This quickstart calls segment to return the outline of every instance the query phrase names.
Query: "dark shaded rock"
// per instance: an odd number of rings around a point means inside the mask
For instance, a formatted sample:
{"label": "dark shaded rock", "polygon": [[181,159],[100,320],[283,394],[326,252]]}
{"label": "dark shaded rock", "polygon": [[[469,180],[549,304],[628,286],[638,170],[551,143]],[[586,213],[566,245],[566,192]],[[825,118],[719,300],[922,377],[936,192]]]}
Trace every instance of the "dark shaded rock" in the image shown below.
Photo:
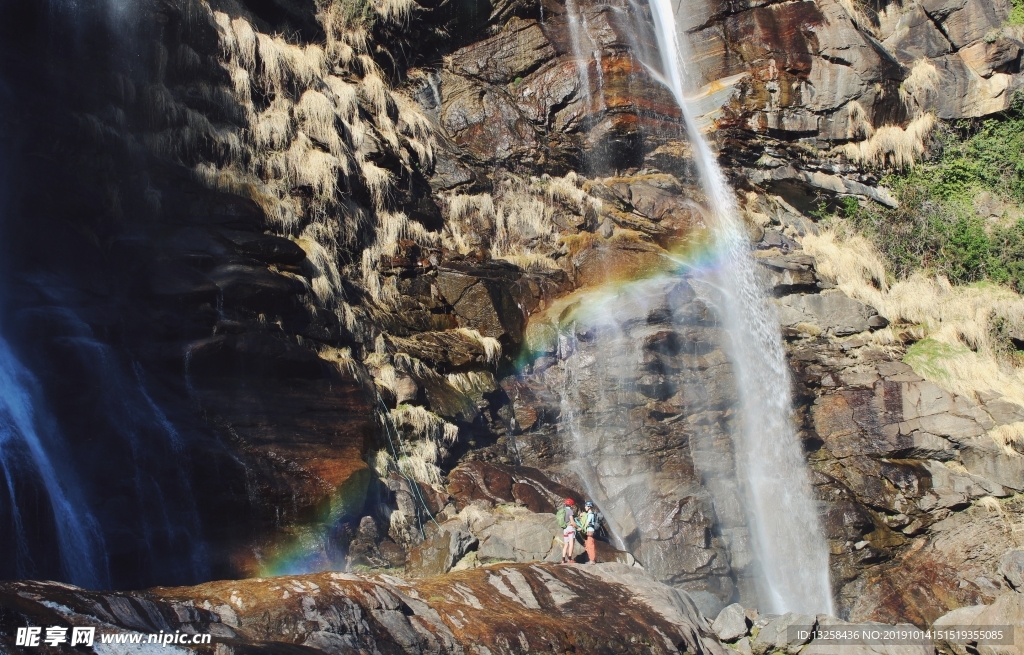
{"label": "dark shaded rock", "polygon": [[297,281],[275,273],[266,268],[233,264],[217,267],[209,273],[209,277],[221,292],[225,308],[242,309],[271,317],[284,315],[301,310],[299,295],[305,292],[305,287]]}
{"label": "dark shaded rock", "polygon": [[193,305],[203,303],[215,303],[219,293],[219,288],[209,277],[192,267],[179,262],[160,261],[153,266],[150,285],[148,291],[158,297],[165,298],[172,302]]}
{"label": "dark shaded rock", "polygon": [[271,264],[297,264],[305,259],[305,253],[295,242],[279,236],[249,232],[233,231],[224,230],[220,233],[229,240],[238,254]]}
{"label": "dark shaded rock", "polygon": [[496,262],[473,264],[466,262],[451,262],[438,271],[437,284],[440,294],[452,306],[460,326],[475,329],[485,336],[502,339],[507,342],[518,343],[522,342],[527,313],[537,306],[541,299],[564,284],[564,274],[555,274],[538,279],[527,275],[519,268],[504,262]]}

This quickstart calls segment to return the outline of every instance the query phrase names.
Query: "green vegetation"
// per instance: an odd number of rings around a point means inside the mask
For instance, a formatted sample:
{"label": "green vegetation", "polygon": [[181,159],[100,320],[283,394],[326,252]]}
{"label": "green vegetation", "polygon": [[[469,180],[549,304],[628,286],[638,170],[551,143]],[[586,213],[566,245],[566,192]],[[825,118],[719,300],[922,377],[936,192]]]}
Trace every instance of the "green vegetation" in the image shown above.
{"label": "green vegetation", "polygon": [[971,351],[964,345],[952,345],[928,338],[915,343],[908,348],[903,360],[921,374],[930,379],[947,380],[950,375],[946,367],[946,363],[949,359],[958,355],[963,355]]}
{"label": "green vegetation", "polygon": [[1024,25],[1024,0],[1012,0],[1012,10],[1009,18],[1007,22],[1008,25]]}
{"label": "green vegetation", "polygon": [[[1024,98],[1017,96],[1010,110],[995,118],[940,125],[933,136],[930,160],[908,171],[889,174],[882,182],[893,190],[900,203],[899,208],[863,207],[853,198],[845,198],[834,213],[870,238],[886,258],[889,269],[901,279],[922,268],[946,276],[954,283],[968,283],[987,280],[1006,285],[1024,293]],[[1019,10],[1024,18],[1024,0],[1015,0],[1015,13]]]}

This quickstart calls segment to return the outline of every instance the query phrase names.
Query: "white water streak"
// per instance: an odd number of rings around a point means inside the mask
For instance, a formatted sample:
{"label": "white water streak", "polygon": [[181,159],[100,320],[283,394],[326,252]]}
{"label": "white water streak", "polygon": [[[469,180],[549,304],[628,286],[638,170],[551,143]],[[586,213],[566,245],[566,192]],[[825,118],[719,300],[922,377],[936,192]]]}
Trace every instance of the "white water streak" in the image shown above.
{"label": "white water streak", "polygon": [[[13,526],[16,532],[24,529],[12,476],[31,472],[37,476],[49,499],[57,535],[62,568],[68,580],[80,586],[96,587],[105,582],[102,542],[94,519],[84,506],[65,491],[64,483],[52,464],[40,431],[40,418],[36,411],[35,381],[17,359],[5,340],[0,336],[0,466],[7,481],[7,489]],[[27,541],[24,534],[15,534],[16,551],[24,551]],[[27,453],[29,462],[22,461],[18,451]],[[31,557],[31,553],[20,552],[15,554]]]}
{"label": "white water streak", "polygon": [[790,377],[776,316],[759,284],[747,236],[740,219],[736,199],[712,151],[699,130],[686,97],[689,80],[670,0],[650,0],[661,59],[663,76],[680,107],[714,223],[716,243],[723,266],[719,267],[715,286],[722,290],[725,319],[732,343],[728,353],[735,369],[742,412],[741,426],[734,435],[738,472],[746,487],[746,512],[754,540],[755,553],[763,571],[764,600],[771,612],[833,613],[829,572],[829,556],[815,504],[812,498],[807,468],[792,421]]}

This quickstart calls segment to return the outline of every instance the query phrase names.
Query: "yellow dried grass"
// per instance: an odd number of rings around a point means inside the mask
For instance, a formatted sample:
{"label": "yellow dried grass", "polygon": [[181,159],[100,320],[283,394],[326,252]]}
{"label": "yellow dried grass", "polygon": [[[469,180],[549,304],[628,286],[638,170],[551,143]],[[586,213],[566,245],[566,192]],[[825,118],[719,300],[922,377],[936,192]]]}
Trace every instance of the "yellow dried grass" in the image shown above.
{"label": "yellow dried grass", "polygon": [[910,122],[906,128],[890,125],[879,128],[868,138],[856,143],[847,143],[838,150],[850,160],[863,165],[890,166],[901,169],[912,168],[923,156],[926,150],[925,141],[930,135],[936,124],[935,117],[931,114],[926,114]]}
{"label": "yellow dried grass", "polygon": [[910,362],[921,375],[952,392],[973,398],[979,392],[995,392],[1013,402],[1024,406],[1024,371],[1000,358],[993,337],[993,328],[997,323],[1024,328],[1024,299],[1006,287],[986,283],[967,286],[953,286],[944,278],[918,273],[890,285],[886,283],[885,268],[880,255],[867,240],[856,234],[844,234],[841,239],[831,229],[819,235],[809,235],[802,238],[803,248],[815,258],[819,273],[832,280],[847,295],[875,307],[893,326],[874,335],[876,342],[886,346],[903,340],[899,333],[908,333],[913,340],[938,344],[927,358]]}
{"label": "yellow dried grass", "polygon": [[495,338],[482,336],[480,332],[474,329],[466,328],[457,328],[457,332],[477,344],[484,350],[485,356],[485,360],[490,364],[496,364],[501,357],[502,349],[500,342]]}

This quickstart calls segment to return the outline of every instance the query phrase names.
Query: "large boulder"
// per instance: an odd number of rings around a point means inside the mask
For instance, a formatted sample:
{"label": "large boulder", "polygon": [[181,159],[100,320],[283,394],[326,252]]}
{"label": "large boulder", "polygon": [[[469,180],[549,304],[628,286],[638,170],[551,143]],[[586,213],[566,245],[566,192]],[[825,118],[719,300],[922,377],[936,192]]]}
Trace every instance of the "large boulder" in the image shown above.
{"label": "large boulder", "polygon": [[476,548],[479,543],[477,537],[470,532],[467,524],[459,520],[453,519],[438,526],[428,525],[430,536],[410,552],[408,569],[412,574],[427,576],[448,573],[467,553]]}
{"label": "large boulder", "polygon": [[[524,512],[511,512],[506,516],[498,515],[496,522],[482,531],[477,556],[482,563],[511,561],[516,562],[549,561],[554,562],[559,560],[562,546],[561,531],[553,514],[537,514]],[[581,548],[577,542],[576,549]]]}
{"label": "large boulder", "polygon": [[717,617],[712,624],[712,629],[719,638],[725,642],[733,642],[747,635],[750,626],[745,610],[742,605],[737,603],[728,606],[721,610]]}

